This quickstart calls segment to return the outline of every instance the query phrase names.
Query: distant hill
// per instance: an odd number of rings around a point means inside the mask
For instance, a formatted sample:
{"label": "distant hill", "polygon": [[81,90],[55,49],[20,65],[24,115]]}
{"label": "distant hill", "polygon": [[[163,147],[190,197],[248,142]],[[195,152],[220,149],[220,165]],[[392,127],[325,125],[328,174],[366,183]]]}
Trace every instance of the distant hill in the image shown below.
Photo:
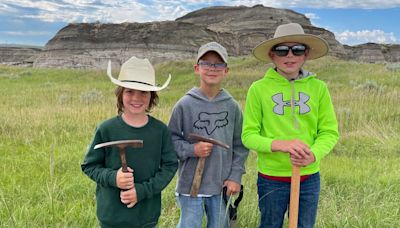
{"label": "distant hill", "polygon": [[32,45],[18,44],[8,44],[0,43],[0,47],[9,47],[24,48],[34,48],[41,49],[45,47],[43,46]]}
{"label": "distant hill", "polygon": [[205,8],[195,11],[173,21],[168,21],[141,23],[106,24],[98,23],[78,23],[70,24],[60,30],[46,45],[33,65],[40,67],[66,67],[105,68],[110,58],[117,66],[133,55],[140,57],[148,57],[153,64],[169,60],[194,59],[196,51],[200,45],[210,41],[217,41],[227,48],[230,55],[235,56],[250,54],[253,47],[262,41],[272,36],[276,27],[282,23],[296,22],[302,24],[306,32],[324,37],[329,43],[333,55],[338,56],[344,54],[345,50],[341,44],[335,40],[333,33],[327,30],[312,26],[310,20],[303,15],[291,10],[273,8],[257,5],[253,7],[239,6],[221,6]]}
{"label": "distant hill", "polygon": [[32,66],[36,58],[40,53],[44,47],[29,45],[7,44],[0,44],[0,64],[15,65],[25,65]]}
{"label": "distant hill", "polygon": [[306,33],[310,33],[322,37],[328,41],[330,48],[330,55],[343,59],[350,60],[372,62],[380,62],[384,61],[395,62],[400,61],[400,45],[389,45],[369,44],[354,46],[343,45],[336,40],[333,33],[325,29],[313,26],[307,17],[292,10],[267,7],[257,5],[252,7],[240,6],[221,6],[205,8],[189,13],[173,21],[138,23],[106,24],[98,23],[72,23],[61,29],[34,58],[33,66],[38,67],[93,68],[106,68],[108,60],[111,59],[114,65],[118,66],[133,55],[143,58],[149,58],[153,64],[170,60],[194,59],[199,46],[210,41],[218,41],[227,48],[229,55],[234,56],[247,55],[251,53],[252,48],[262,41],[272,37],[276,27],[281,24],[292,22],[296,22],[302,25]]}

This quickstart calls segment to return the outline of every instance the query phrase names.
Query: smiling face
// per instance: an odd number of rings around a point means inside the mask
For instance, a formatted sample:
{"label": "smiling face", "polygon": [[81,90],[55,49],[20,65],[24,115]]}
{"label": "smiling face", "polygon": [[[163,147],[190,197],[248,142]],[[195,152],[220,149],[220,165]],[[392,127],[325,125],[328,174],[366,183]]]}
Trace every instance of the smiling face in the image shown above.
{"label": "smiling face", "polygon": [[223,78],[227,75],[228,71],[229,70],[227,66],[221,66],[224,62],[222,59],[216,52],[212,51],[208,52],[200,58],[199,63],[194,66],[195,73],[199,75],[200,77],[200,87],[219,87],[221,83]]}
{"label": "smiling face", "polygon": [[[280,56],[272,50],[268,53],[271,59],[275,65],[278,73],[290,80],[295,78],[299,75],[299,71],[305,62],[308,54],[308,48],[303,55],[294,55],[292,50],[289,50],[288,54],[284,56]],[[292,47],[296,45],[302,45],[298,43],[282,43],[278,45],[280,45],[289,46],[287,47]]]}
{"label": "smiling face", "polygon": [[[118,114],[122,114],[123,113],[125,109],[124,104],[124,94],[125,90],[128,90],[128,88],[123,88],[125,87],[117,86],[115,90],[115,94],[117,98],[117,104]],[[149,91],[151,98],[150,96],[150,101],[148,106],[146,110],[146,112],[150,112],[153,107],[157,105],[159,97],[155,91],[151,91],[150,93]],[[129,93],[127,94],[127,98]],[[139,91],[138,89],[137,91]]]}
{"label": "smiling face", "polygon": [[148,108],[150,103],[151,93],[152,92],[146,91],[142,91],[133,89],[125,88],[123,91],[122,98],[124,114],[128,116],[146,115],[146,111]]}

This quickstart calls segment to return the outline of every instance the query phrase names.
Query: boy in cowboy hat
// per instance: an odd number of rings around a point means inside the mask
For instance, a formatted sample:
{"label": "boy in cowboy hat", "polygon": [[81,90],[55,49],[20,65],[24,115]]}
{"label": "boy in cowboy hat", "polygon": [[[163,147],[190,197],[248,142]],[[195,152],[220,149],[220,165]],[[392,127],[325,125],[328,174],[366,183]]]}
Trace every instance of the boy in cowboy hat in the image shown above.
{"label": "boy in cowboy hat", "polygon": [[[159,218],[161,209],[161,192],[168,184],[175,174],[178,165],[176,155],[169,131],[165,124],[148,114],[157,103],[158,99],[157,91],[164,89],[170,81],[170,76],[162,87],[156,87],[155,82],[155,75],[153,67],[147,59],[140,59],[132,57],[122,65],[118,79],[113,78],[111,74],[111,61],[108,66],[108,75],[112,82],[118,86],[115,91],[117,101],[118,115],[99,124],[81,167],[83,172],[96,182],[97,215],[101,227],[155,227]],[[94,149],[95,145],[106,142],[131,139],[143,140],[143,148],[126,148],[126,158],[129,172],[121,172],[121,161],[116,147],[109,147]]]}
{"label": "boy in cowboy hat", "polygon": [[[229,69],[227,65],[228,57],[226,49],[217,42],[211,42],[200,46],[193,71],[199,76],[201,86],[192,88],[176,104],[170,119],[169,124],[179,161],[178,180],[176,190],[177,199],[180,209],[180,218],[178,228],[201,228],[204,212],[207,217],[207,227],[214,228],[227,227],[226,207],[222,197],[222,187],[227,186],[227,195],[238,193],[241,189],[241,178],[245,171],[244,164],[248,154],[248,150],[243,145],[240,138],[242,125],[242,113],[239,105],[227,91],[221,88],[223,79],[227,77]],[[191,189],[197,164],[200,158],[205,158],[204,170],[198,194],[193,196]],[[229,150],[220,147],[206,142],[195,142],[188,140],[189,133],[194,133],[223,142],[230,146]]]}
{"label": "boy in cowboy hat", "polygon": [[332,150],[338,139],[338,127],[333,107],[328,89],[325,83],[317,79],[315,75],[302,68],[306,60],[320,58],[328,53],[328,45],[326,41],[316,36],[309,34],[304,34],[303,28],[297,23],[289,23],[277,27],[273,38],[263,42],[254,48],[253,55],[258,59],[265,62],[272,62],[275,66],[268,70],[263,78],[253,83],[249,89],[246,100],[242,138],[244,145],[248,148],[257,152],[258,156],[257,162],[258,176],[257,182],[261,220],[260,227],[282,227],[284,216],[289,203],[291,174],[292,166],[300,167],[301,180],[298,223],[299,227],[313,227],[316,217],[320,187],[319,166],[322,159]]}

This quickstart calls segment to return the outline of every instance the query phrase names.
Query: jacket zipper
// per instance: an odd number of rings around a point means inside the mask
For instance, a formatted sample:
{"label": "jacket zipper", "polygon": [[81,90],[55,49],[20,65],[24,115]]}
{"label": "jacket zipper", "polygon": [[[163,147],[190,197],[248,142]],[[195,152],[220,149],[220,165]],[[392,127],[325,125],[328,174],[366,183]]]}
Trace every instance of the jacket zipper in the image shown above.
{"label": "jacket zipper", "polygon": [[291,82],[292,91],[291,102],[291,111],[294,124],[295,129],[299,129],[299,126],[298,121],[295,115],[295,90],[294,83],[295,79],[292,79]]}

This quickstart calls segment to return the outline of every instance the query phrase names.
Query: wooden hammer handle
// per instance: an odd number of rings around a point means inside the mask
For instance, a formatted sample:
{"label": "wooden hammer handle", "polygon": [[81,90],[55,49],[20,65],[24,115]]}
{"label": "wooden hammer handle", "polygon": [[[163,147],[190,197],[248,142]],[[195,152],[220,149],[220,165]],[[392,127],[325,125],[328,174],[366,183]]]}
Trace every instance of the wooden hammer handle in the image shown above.
{"label": "wooden hammer handle", "polygon": [[123,146],[119,147],[118,146],[120,158],[121,160],[122,172],[126,173],[127,171],[128,173],[127,165],[126,156],[125,147],[121,147]]}
{"label": "wooden hammer handle", "polygon": [[204,169],[205,161],[205,157],[200,157],[198,160],[192,184],[190,194],[193,197],[197,197],[201,183]]}
{"label": "wooden hammer handle", "polygon": [[290,198],[289,219],[289,228],[297,228],[298,222],[298,214],[299,204],[300,184],[300,167],[296,166],[293,166],[292,168],[291,187]]}

